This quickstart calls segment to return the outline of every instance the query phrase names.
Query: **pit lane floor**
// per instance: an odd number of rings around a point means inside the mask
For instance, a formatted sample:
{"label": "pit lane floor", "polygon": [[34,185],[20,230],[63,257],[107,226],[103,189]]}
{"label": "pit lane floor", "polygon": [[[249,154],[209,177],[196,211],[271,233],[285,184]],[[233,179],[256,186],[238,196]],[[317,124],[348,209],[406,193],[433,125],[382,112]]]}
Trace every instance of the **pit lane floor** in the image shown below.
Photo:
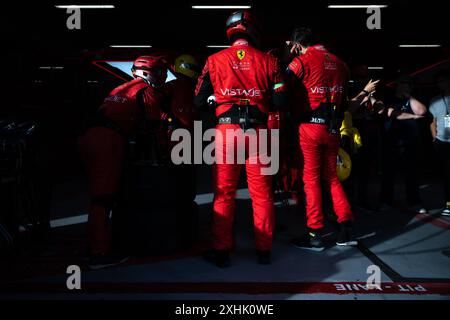
{"label": "pit lane floor", "polygon": [[[394,300],[450,299],[450,258],[445,254],[450,246],[450,219],[440,216],[437,208],[424,215],[418,215],[400,206],[386,211],[355,209],[357,237],[360,243],[358,247],[338,247],[334,245],[335,234],[332,228],[328,228],[326,237],[327,249],[320,253],[305,252],[289,245],[289,240],[303,232],[304,216],[301,206],[277,204],[277,224],[273,252],[273,263],[267,267],[256,264],[253,246],[251,203],[246,186],[242,185],[238,193],[236,221],[236,248],[232,254],[232,266],[227,269],[219,269],[203,261],[200,254],[207,248],[207,237],[212,205],[212,196],[206,184],[200,184],[196,201],[200,206],[202,239],[188,252],[145,258],[133,258],[124,265],[96,271],[89,271],[84,260],[86,208],[88,201],[85,182],[76,180],[59,185],[54,188],[53,223],[53,237],[49,243],[32,246],[18,255],[2,263],[0,279],[0,299],[176,299],[260,299],[303,299],[307,300],[326,299],[373,299]],[[82,287],[80,291],[69,291],[66,285],[66,267],[74,264],[82,267]],[[381,288],[369,290],[367,286],[368,268],[371,264],[380,267]],[[423,191],[431,209],[439,192],[435,187],[427,186]]]}

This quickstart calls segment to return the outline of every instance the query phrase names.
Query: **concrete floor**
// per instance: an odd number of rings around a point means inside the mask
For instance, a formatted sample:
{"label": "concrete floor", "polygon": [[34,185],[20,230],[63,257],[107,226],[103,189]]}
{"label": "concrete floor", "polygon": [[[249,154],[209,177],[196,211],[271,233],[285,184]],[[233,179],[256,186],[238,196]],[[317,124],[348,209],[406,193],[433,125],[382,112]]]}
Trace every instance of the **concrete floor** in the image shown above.
{"label": "concrete floor", "polygon": [[[79,299],[243,299],[300,299],[305,300],[328,299],[379,299],[383,300],[402,299],[450,299],[450,258],[441,252],[450,247],[450,219],[440,216],[437,207],[425,215],[418,215],[399,206],[389,211],[371,211],[356,209],[356,228],[360,243],[359,247],[345,248],[334,246],[335,232],[330,227],[326,239],[329,247],[322,253],[304,252],[289,245],[289,240],[303,232],[304,212],[295,206],[277,206],[277,230],[274,241],[273,262],[269,267],[256,264],[253,248],[251,205],[247,189],[243,183],[238,193],[236,223],[236,248],[232,255],[232,266],[227,269],[219,269],[203,261],[200,255],[207,246],[207,232],[210,219],[212,196],[210,192],[208,168],[202,168],[203,182],[199,182],[197,201],[200,205],[201,229],[204,236],[191,251],[155,257],[134,258],[125,265],[97,271],[88,270],[84,259],[86,210],[88,201],[85,181],[77,179],[54,187],[53,236],[49,243],[28,245],[22,252],[1,264],[0,285],[0,299]],[[82,290],[75,293],[66,289],[66,267],[73,264],[82,266]],[[381,290],[367,290],[366,283],[369,276],[367,268],[372,265],[380,267]],[[423,189],[429,203],[438,202],[429,198],[437,193],[436,186],[430,185]]]}

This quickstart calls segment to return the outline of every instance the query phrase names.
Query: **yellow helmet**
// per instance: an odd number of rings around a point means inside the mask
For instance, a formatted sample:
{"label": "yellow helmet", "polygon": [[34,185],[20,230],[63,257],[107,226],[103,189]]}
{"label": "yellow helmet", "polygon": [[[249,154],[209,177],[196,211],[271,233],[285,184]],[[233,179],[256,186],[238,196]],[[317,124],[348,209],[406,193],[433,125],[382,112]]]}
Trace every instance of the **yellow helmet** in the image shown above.
{"label": "yellow helmet", "polygon": [[199,75],[200,69],[200,67],[197,61],[193,56],[184,54],[177,57],[175,61],[175,72],[178,73],[183,74],[193,79],[197,79]]}
{"label": "yellow helmet", "polygon": [[350,176],[352,164],[351,159],[349,155],[344,149],[340,148],[338,152],[337,161],[336,166],[337,164],[337,175],[340,181],[344,181]]}

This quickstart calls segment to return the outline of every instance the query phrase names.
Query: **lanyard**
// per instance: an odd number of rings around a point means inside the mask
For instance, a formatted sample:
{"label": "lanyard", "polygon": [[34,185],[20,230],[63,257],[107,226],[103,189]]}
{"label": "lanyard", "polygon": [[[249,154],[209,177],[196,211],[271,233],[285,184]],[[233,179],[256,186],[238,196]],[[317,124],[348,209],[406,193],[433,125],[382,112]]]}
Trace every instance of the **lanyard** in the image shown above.
{"label": "lanyard", "polygon": [[450,129],[450,115],[449,104],[447,102],[446,97],[443,93],[442,98],[444,103],[446,107],[446,112],[447,112],[444,118],[444,124],[445,130],[446,130]]}
{"label": "lanyard", "polygon": [[443,93],[442,98],[443,102],[446,108],[446,115],[450,115],[449,103],[448,105],[446,98],[446,97]]}

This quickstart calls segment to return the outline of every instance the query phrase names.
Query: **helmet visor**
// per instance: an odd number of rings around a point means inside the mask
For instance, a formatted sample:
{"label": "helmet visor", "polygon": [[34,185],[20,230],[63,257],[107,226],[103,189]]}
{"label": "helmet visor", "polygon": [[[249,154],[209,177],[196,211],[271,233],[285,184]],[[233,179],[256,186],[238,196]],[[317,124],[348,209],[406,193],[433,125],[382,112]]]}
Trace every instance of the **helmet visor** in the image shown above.
{"label": "helmet visor", "polygon": [[180,67],[190,70],[195,71],[193,72],[199,73],[201,71],[199,66],[195,64],[193,64],[186,62],[184,62],[180,64]]}
{"label": "helmet visor", "polygon": [[227,19],[226,23],[226,27],[229,27],[233,25],[238,22],[243,20],[243,12],[241,11],[233,14]]}

